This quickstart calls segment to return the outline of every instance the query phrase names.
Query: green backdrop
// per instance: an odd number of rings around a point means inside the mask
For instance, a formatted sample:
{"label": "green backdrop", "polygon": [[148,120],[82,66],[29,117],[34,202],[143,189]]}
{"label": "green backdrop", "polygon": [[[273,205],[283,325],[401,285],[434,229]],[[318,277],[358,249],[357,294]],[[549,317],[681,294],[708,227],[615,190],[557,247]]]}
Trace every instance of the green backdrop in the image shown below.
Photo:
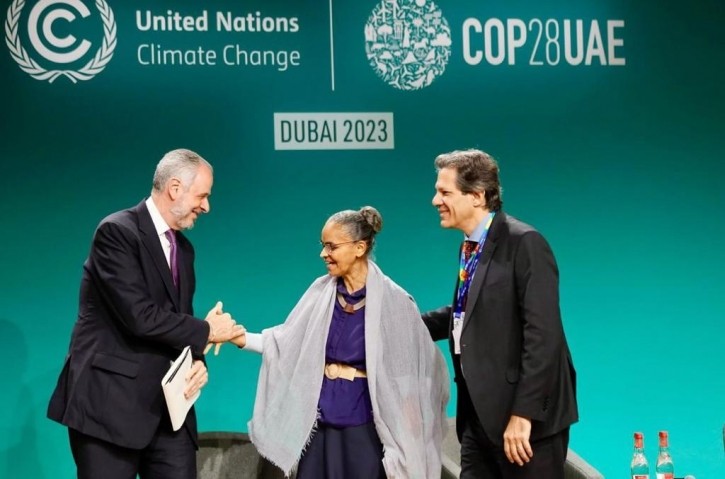
{"label": "green backdrop", "polygon": [[[94,228],[106,214],[136,204],[148,194],[155,163],[168,150],[182,146],[196,150],[214,164],[216,176],[210,211],[189,234],[197,249],[197,313],[202,316],[217,300],[253,332],[282,321],[311,280],[324,273],[317,242],[323,221],[334,211],[370,204],[380,209],[386,224],[379,238],[377,260],[384,270],[414,296],[422,310],[441,306],[452,297],[459,234],[441,229],[432,205],[435,155],[456,148],[479,147],[499,158],[506,211],[537,227],[551,242],[560,266],[562,315],[578,373],[581,421],[571,429],[571,447],[610,478],[627,475],[634,431],[644,431],[648,457],[654,462],[657,430],[668,429],[678,476],[691,473],[705,479],[725,476],[722,433],[725,398],[723,350],[725,197],[721,184],[725,173],[723,7],[718,1],[672,2],[610,0],[488,1],[439,0],[432,11],[430,1],[387,3],[384,16],[375,0],[262,1],[85,1],[91,15],[82,19],[75,5],[2,0],[6,45],[0,55],[1,140],[3,215],[0,254],[0,357],[9,374],[0,399],[0,477],[62,478],[75,474],[64,428],[44,418],[47,402],[62,364],[76,313],[79,277]],[[392,149],[374,143],[344,144],[358,149],[275,150],[275,113],[315,113],[392,113]],[[252,409],[260,358],[227,347],[209,360],[210,380],[198,404],[201,430],[245,431]],[[216,51],[217,65],[143,65],[146,44],[166,50]],[[168,11],[194,19],[208,15],[208,31],[143,31],[136,15],[166,16]],[[72,53],[84,37],[92,43],[84,57],[60,66],[39,53],[28,26],[34,5],[39,13],[41,44],[58,53]],[[565,61],[564,26],[575,32],[578,19],[592,64]],[[247,65],[225,65],[221,55],[229,44],[250,54]],[[217,31],[217,15],[236,17],[237,32]],[[281,52],[298,52],[297,65],[280,66]],[[74,11],[76,20],[52,19],[52,10]],[[408,91],[389,84],[394,71],[402,84],[422,87]],[[483,57],[475,66],[464,60],[480,51]],[[70,72],[48,81],[54,70]]]}

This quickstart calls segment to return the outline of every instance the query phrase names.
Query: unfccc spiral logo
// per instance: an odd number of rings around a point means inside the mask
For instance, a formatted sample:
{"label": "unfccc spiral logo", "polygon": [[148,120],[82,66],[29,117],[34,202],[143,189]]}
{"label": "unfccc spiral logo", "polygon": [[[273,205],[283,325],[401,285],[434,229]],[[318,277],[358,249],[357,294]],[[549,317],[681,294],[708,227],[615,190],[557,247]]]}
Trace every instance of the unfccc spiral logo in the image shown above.
{"label": "unfccc spiral logo", "polygon": [[87,18],[92,14],[85,4],[79,0],[40,0],[31,8],[27,18],[27,36],[35,52],[43,59],[42,64],[28,54],[21,42],[19,27],[22,12],[25,5],[25,0],[14,0],[8,9],[5,24],[5,39],[11,55],[21,69],[37,80],[47,80],[51,83],[62,75],[74,82],[89,80],[102,71],[110,61],[116,46],[116,26],[113,12],[105,0],[96,0],[95,5],[99,12],[103,27],[103,37],[94,57],[78,68],[72,69],[68,67],[86,57],[92,46],[92,42],[85,39],[80,40],[70,33],[60,37],[58,31],[67,32],[78,17]]}
{"label": "unfccc spiral logo", "polygon": [[439,76],[443,74],[451,53],[451,41],[450,28],[440,9],[431,0],[383,0],[374,9],[365,26],[366,53],[372,67],[379,77],[394,87],[403,90],[415,90],[427,87]]}

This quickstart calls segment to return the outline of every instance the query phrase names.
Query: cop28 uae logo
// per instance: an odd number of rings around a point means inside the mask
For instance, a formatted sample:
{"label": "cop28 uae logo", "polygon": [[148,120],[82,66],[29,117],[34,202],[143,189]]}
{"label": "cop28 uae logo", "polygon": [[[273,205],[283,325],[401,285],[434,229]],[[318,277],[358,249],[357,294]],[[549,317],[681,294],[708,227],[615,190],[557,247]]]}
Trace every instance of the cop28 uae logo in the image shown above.
{"label": "cop28 uae logo", "polygon": [[[65,32],[77,17],[87,18],[92,14],[87,6],[79,0],[40,0],[31,8],[27,18],[27,23],[20,21],[26,0],[14,0],[8,9],[5,24],[5,39],[11,55],[21,69],[37,80],[47,80],[51,83],[59,77],[64,76],[74,83],[89,80],[102,71],[111,60],[116,46],[116,25],[113,12],[105,0],[96,0],[95,5],[98,10],[103,27],[103,38],[94,56],[84,64],[76,68],[70,68],[70,64],[76,64],[84,58],[92,47],[92,43],[86,39],[79,41],[71,33],[59,38],[58,31]],[[27,26],[27,36],[36,54],[42,57],[41,64],[32,57],[21,43],[19,25]]]}
{"label": "cop28 uae logo", "polygon": [[443,73],[450,57],[451,38],[449,24],[436,4],[429,0],[383,0],[374,9],[365,26],[366,55],[372,67],[379,77],[392,86],[402,90],[415,90],[427,87],[439,76]]}

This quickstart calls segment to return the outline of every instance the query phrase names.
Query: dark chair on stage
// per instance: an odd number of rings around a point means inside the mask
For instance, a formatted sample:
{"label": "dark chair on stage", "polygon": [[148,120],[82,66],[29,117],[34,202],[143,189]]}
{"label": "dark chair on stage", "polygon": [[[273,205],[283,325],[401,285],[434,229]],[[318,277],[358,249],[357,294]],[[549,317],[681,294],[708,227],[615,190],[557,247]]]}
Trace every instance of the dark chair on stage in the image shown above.
{"label": "dark chair on stage", "polygon": [[260,456],[246,433],[218,432],[201,432],[199,436],[199,449],[197,453],[197,479],[283,479],[284,475],[280,470]]}

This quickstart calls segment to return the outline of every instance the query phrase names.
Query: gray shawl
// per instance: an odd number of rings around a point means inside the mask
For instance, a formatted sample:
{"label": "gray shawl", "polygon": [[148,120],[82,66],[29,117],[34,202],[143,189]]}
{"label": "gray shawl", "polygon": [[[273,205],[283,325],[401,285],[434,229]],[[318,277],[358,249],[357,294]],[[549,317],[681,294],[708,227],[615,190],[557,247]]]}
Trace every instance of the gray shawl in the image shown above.
{"label": "gray shawl", "polygon": [[[367,373],[375,426],[384,450],[383,464],[388,478],[441,478],[441,444],[446,431],[445,409],[449,396],[449,379],[445,360],[431,338],[411,297],[383,273],[373,262],[369,262],[366,284],[365,331]],[[291,312],[283,324],[263,331],[263,360],[259,376],[253,418],[248,424],[249,435],[260,454],[282,469],[288,477],[295,468],[314,431],[325,362],[325,348],[336,295],[336,278],[326,275],[314,281]]]}

